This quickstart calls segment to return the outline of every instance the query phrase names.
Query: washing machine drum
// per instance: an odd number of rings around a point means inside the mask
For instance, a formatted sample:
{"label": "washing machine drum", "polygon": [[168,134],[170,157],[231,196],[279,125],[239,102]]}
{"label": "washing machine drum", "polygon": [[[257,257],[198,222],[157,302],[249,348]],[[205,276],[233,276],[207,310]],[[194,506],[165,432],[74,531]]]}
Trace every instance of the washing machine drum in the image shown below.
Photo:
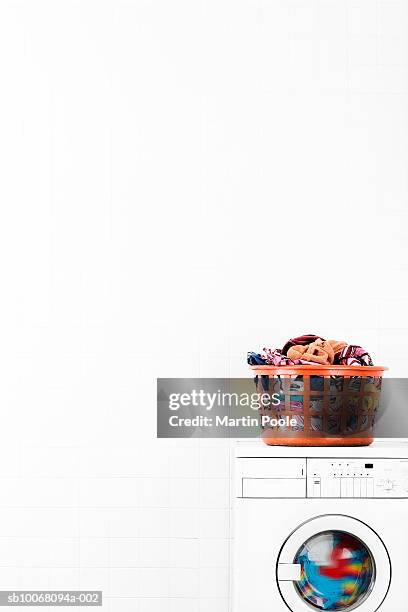
{"label": "washing machine drum", "polygon": [[330,611],[359,609],[360,612],[375,612],[384,600],[389,587],[391,571],[388,554],[379,536],[365,524],[351,517],[339,515],[331,515],[316,518],[300,526],[286,541],[280,553],[277,568],[277,580],[282,597],[293,612],[300,612],[304,610],[326,610]]}

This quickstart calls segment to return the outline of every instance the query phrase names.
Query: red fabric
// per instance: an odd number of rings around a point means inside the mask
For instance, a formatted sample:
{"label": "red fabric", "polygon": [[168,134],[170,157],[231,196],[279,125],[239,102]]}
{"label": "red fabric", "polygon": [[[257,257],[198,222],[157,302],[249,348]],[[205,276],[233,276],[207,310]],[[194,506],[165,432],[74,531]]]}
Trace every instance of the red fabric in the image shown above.
{"label": "red fabric", "polygon": [[338,543],[333,549],[330,560],[330,566],[324,566],[320,567],[320,574],[333,579],[342,579],[350,575],[351,570],[350,565],[353,561],[346,556],[347,551],[354,551],[356,548],[355,544],[350,540],[344,538],[342,542]]}
{"label": "red fabric", "polygon": [[285,355],[287,355],[287,351],[293,346],[300,345],[304,346],[310,344],[318,339],[325,340],[319,336],[314,335],[310,334],[306,334],[289,340],[283,347],[282,352]]}

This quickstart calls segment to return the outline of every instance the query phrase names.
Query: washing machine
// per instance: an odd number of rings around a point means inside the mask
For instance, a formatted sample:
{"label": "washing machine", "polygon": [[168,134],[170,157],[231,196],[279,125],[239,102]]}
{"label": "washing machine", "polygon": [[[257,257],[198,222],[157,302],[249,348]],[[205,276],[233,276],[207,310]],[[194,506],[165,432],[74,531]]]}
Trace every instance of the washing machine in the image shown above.
{"label": "washing machine", "polygon": [[353,448],[300,448],[268,447],[260,443],[238,442],[235,455],[234,475],[232,603],[233,612],[310,612],[318,610],[334,610],[366,612],[402,612],[408,608],[408,442],[399,440],[378,442],[369,447]]}

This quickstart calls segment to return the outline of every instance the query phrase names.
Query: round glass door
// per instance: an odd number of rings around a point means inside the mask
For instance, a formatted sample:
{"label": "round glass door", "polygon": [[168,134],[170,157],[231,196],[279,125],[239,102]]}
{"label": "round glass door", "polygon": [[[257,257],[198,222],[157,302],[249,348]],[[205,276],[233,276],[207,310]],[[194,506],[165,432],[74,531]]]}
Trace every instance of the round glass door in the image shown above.
{"label": "round glass door", "polygon": [[276,575],[279,592],[291,612],[336,611],[377,612],[387,595],[391,579],[391,566],[388,552],[382,540],[374,530],[361,520],[345,515],[332,515],[317,516],[302,523],[288,536],[281,548],[276,565]]}
{"label": "round glass door", "polygon": [[375,580],[375,562],[369,549],[360,539],[353,535],[343,531],[333,530],[319,533],[308,539],[300,548],[295,556],[294,563],[300,565],[300,580],[294,583],[300,596],[315,609],[332,611],[343,610],[351,610],[361,604],[370,593]]}

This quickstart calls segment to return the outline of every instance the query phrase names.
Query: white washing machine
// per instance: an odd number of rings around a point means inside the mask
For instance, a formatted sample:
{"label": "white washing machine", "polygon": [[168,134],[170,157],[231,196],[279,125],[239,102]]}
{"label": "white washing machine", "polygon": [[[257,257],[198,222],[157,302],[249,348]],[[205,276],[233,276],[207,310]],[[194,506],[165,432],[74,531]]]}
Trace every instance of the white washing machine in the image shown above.
{"label": "white washing machine", "polygon": [[235,460],[235,478],[233,547],[232,602],[233,612],[310,612],[314,610],[334,610],[366,612],[402,612],[408,609],[408,443],[403,441],[383,441],[369,447],[353,448],[298,448],[268,447],[259,443],[238,442]]}

